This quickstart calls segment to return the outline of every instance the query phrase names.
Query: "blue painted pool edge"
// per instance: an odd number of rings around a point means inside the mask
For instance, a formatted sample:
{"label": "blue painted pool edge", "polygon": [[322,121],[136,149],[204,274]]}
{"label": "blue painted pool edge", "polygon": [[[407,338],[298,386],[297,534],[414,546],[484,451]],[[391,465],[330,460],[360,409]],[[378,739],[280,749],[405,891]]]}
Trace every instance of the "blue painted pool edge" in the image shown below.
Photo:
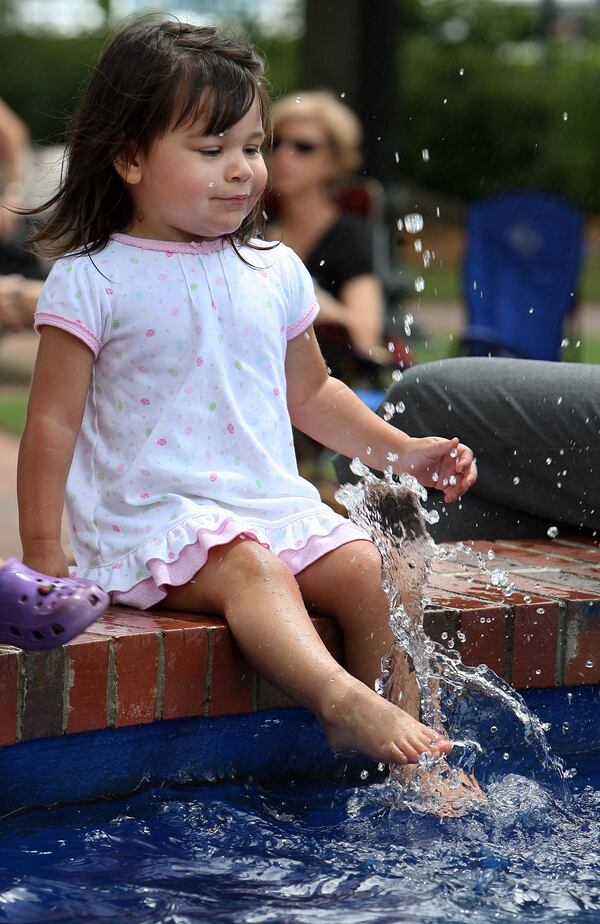
{"label": "blue painted pool edge", "polygon": [[[312,713],[300,709],[284,709],[230,716],[163,721],[139,726],[34,740],[2,748],[0,752],[0,816],[28,808],[126,795],[148,786],[205,782],[234,778],[319,776],[343,771],[349,759],[333,756]],[[550,746],[561,755],[600,755],[600,685],[521,691],[529,707],[545,722],[551,723],[548,735]],[[561,730],[565,721],[569,721],[569,734]],[[355,758],[350,763],[357,765],[365,759]]]}

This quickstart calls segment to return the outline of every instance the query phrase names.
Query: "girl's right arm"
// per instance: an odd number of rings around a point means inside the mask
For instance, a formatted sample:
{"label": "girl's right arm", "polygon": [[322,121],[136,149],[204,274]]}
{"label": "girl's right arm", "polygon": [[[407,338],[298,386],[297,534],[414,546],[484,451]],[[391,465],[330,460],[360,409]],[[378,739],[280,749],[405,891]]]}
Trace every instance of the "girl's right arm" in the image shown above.
{"label": "girl's right arm", "polygon": [[61,524],[66,482],[85,407],[94,358],[92,352],[80,339],[57,327],[45,326],[41,331],[39,347],[29,400],[26,426],[20,445],[17,483],[20,529],[24,564],[52,576],[68,576],[67,560],[61,545]]}

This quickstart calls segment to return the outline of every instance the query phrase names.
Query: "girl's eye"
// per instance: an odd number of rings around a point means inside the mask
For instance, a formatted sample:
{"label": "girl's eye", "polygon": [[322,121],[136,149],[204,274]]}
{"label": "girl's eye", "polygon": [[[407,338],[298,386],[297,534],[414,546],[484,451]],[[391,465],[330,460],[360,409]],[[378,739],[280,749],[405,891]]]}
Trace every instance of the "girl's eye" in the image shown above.
{"label": "girl's eye", "polygon": [[260,146],[251,146],[246,148],[246,153],[249,155],[257,155],[261,154],[261,150]]}
{"label": "girl's eye", "polygon": [[200,149],[198,152],[204,156],[213,157],[218,156],[220,149],[216,148],[211,149]]}

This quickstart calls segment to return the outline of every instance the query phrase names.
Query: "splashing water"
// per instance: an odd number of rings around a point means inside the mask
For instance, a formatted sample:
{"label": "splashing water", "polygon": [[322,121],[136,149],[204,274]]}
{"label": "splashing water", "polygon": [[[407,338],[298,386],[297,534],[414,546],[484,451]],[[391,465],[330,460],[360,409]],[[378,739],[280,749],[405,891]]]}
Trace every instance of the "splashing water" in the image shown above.
{"label": "splashing water", "polygon": [[[383,586],[390,604],[390,624],[396,645],[406,654],[415,671],[421,700],[421,721],[440,735],[446,735],[447,717],[441,705],[449,700],[455,723],[451,736],[455,746],[452,757],[453,768],[442,758],[437,760],[424,755],[410,777],[401,768],[392,768],[389,781],[402,783],[401,806],[417,813],[439,811],[443,797],[440,786],[422,786],[426,776],[431,784],[432,773],[454,790],[460,788],[466,773],[471,773],[484,748],[473,736],[468,712],[475,698],[492,700],[496,712],[502,708],[518,721],[527,744],[552,781],[562,784],[568,775],[562,761],[550,750],[542,723],[527,707],[522,697],[485,665],[469,666],[462,663],[459,652],[441,645],[426,634],[424,624],[426,599],[423,594],[434,560],[458,560],[460,556],[470,557],[473,550],[461,543],[454,547],[437,546],[427,531],[426,524],[438,521],[438,513],[424,510],[427,493],[414,477],[406,474],[393,479],[390,468],[381,480],[356,458],[350,467],[361,479],[356,485],[347,484],[340,488],[335,497],[347,508],[351,520],[369,533],[382,557]],[[483,554],[476,552],[476,564],[493,586],[501,588],[506,596],[510,596],[513,586],[507,574],[499,569],[490,569]],[[377,690],[393,701],[399,702],[398,687],[394,673],[394,658],[389,658],[382,665],[383,675]]]}

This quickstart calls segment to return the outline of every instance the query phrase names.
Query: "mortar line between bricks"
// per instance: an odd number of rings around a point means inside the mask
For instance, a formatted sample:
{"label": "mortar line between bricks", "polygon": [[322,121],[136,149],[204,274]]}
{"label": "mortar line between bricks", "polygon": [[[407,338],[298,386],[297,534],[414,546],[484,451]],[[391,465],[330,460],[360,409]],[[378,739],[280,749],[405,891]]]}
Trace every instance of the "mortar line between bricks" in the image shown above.
{"label": "mortar line between bricks", "polygon": [[503,673],[504,679],[507,683],[511,683],[513,660],[514,628],[514,609],[510,606],[506,608],[505,617],[504,646],[504,656]]}
{"label": "mortar line between bricks", "polygon": [[564,675],[566,656],[567,613],[568,605],[566,601],[559,601],[558,609],[557,632],[557,642],[555,676],[555,683],[558,688],[564,686]]}
{"label": "mortar line between bricks", "polygon": [[25,693],[25,684],[26,684],[22,652],[19,651],[17,657],[17,699],[16,732],[16,742],[22,741],[22,724]]}
{"label": "mortar line between bricks", "polygon": [[214,635],[214,629],[210,628],[207,631],[207,643],[206,672],[204,698],[203,715],[208,717],[210,708],[211,688],[213,667]]}
{"label": "mortar line between bricks", "polygon": [[259,684],[260,682],[258,672],[251,666],[253,682],[252,687],[252,712],[258,712],[259,694]]}
{"label": "mortar line between bricks", "polygon": [[158,630],[157,634],[157,669],[156,692],[156,704],[155,717],[157,721],[163,718],[164,697],[164,687],[165,683],[164,672],[165,657],[164,634]]}
{"label": "mortar line between bricks", "polygon": [[66,734],[70,710],[70,693],[73,683],[73,666],[69,647],[65,645],[65,652],[63,678],[63,705],[62,728],[62,735]]}
{"label": "mortar line between bricks", "polygon": [[107,700],[106,705],[107,727],[114,728],[116,719],[116,654],[114,644],[114,638],[109,638],[109,648],[107,678],[107,689],[106,694]]}

